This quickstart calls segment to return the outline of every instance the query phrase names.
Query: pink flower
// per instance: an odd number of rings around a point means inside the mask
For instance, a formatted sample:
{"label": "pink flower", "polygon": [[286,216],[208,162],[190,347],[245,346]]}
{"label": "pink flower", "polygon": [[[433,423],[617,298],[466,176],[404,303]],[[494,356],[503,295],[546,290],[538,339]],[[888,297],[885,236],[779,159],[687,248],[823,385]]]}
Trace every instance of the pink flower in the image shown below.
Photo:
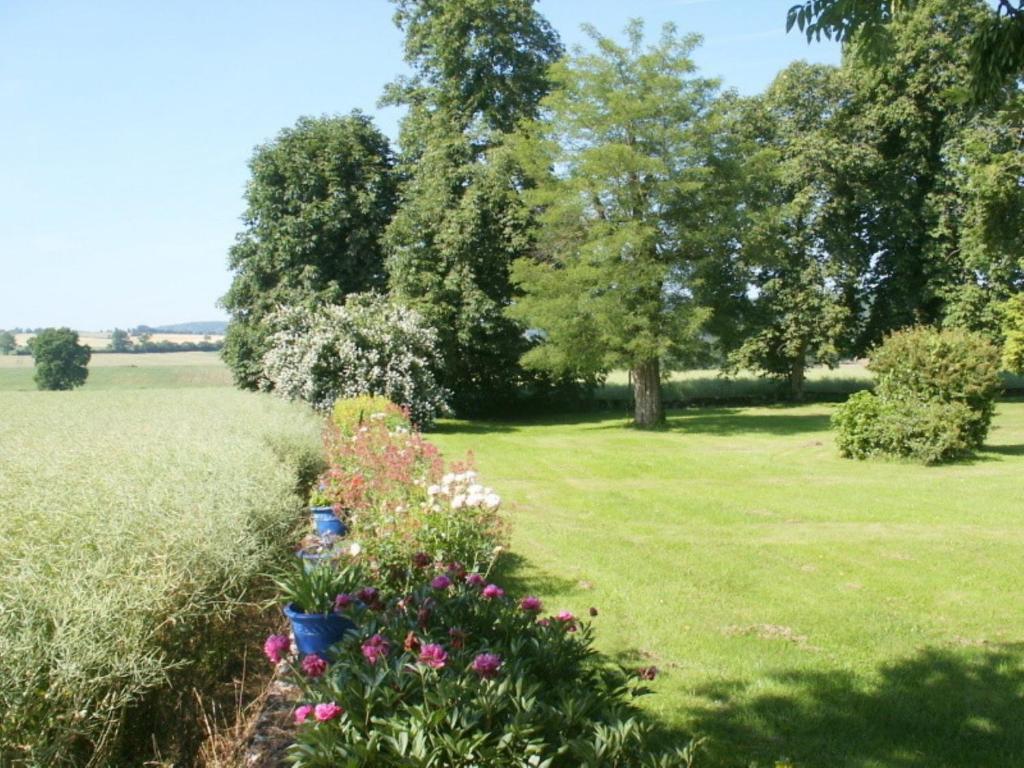
{"label": "pink flower", "polygon": [[375,634],[361,646],[362,653],[368,662],[375,665],[378,661],[386,656],[390,650],[390,642],[380,634]]}
{"label": "pink flower", "polygon": [[446,575],[441,574],[435,577],[430,583],[431,587],[436,590],[447,590],[452,584],[451,579]]}
{"label": "pink flower", "polygon": [[319,722],[325,722],[336,718],[344,712],[343,708],[333,702],[318,704],[314,707],[314,713],[315,719]]}
{"label": "pink flower", "polygon": [[577,632],[577,627],[574,614],[568,611],[562,611],[554,617],[556,621],[560,622],[564,625],[564,629],[568,632]]}
{"label": "pink flower", "polygon": [[502,597],[505,593],[503,589],[493,584],[488,584],[482,591],[482,596],[488,600]]}
{"label": "pink flower", "polygon": [[297,707],[294,713],[294,720],[296,724],[304,723],[313,712],[315,708],[311,705],[303,705],[298,707]]}
{"label": "pink flower", "polygon": [[475,657],[471,665],[471,669],[479,675],[483,679],[492,679],[496,677],[502,665],[502,660],[500,655],[491,653],[482,653]]}
{"label": "pink flower", "polygon": [[271,635],[266,640],[263,648],[264,652],[270,661],[275,664],[279,663],[284,659],[291,647],[290,639],[286,636],[282,635]]}
{"label": "pink flower", "polygon": [[478,573],[470,573],[465,578],[465,583],[470,586],[475,587],[479,587],[484,585],[485,581],[482,575]]}
{"label": "pink flower", "polygon": [[334,605],[336,611],[343,611],[350,607],[356,600],[350,595],[346,593],[336,595]]}
{"label": "pink flower", "polygon": [[326,661],[318,655],[314,653],[307,656],[302,661],[301,666],[304,673],[311,678],[317,678],[323,675],[326,670],[328,665]]}
{"label": "pink flower", "polygon": [[420,662],[434,669],[442,669],[445,665],[448,657],[447,654],[441,645],[431,643],[422,646],[419,657]]}
{"label": "pink flower", "polygon": [[539,613],[543,608],[541,600],[534,596],[525,596],[520,602],[520,607],[524,612],[531,613]]}

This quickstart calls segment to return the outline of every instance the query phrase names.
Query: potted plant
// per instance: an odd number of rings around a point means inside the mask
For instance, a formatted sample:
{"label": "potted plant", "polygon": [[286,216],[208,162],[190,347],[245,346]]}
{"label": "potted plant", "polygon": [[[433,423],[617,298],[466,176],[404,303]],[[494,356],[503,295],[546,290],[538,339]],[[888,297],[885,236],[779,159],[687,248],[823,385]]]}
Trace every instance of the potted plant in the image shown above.
{"label": "potted plant", "polygon": [[329,564],[336,563],[344,552],[344,545],[342,537],[328,533],[323,535],[309,534],[302,539],[296,553],[303,562],[306,569],[310,570],[322,564]]}
{"label": "potted plant", "polygon": [[325,658],[330,656],[329,649],[341,640],[345,633],[356,629],[355,623],[336,609],[336,600],[339,595],[347,594],[355,582],[356,574],[352,567],[337,568],[328,563],[321,563],[312,568],[293,566],[278,577],[275,581],[285,600],[284,613],[290,622],[297,649],[302,657],[313,653]]}
{"label": "potted plant", "polygon": [[347,529],[344,523],[337,515],[333,504],[326,492],[326,484],[322,482],[310,493],[310,509],[317,534],[322,536],[328,534],[336,536],[342,536],[346,533]]}

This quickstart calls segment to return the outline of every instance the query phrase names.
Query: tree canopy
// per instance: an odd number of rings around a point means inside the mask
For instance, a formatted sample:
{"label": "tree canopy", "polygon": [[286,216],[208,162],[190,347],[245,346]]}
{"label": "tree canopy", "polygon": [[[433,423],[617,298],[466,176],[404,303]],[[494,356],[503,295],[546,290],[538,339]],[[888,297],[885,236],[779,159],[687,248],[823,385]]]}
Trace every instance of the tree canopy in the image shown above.
{"label": "tree canopy", "polygon": [[44,329],[31,339],[29,346],[35,365],[35,382],[40,390],[69,390],[85,384],[88,374],[88,366],[91,356],[91,349],[86,345],[79,344],[79,334],[67,327]]}

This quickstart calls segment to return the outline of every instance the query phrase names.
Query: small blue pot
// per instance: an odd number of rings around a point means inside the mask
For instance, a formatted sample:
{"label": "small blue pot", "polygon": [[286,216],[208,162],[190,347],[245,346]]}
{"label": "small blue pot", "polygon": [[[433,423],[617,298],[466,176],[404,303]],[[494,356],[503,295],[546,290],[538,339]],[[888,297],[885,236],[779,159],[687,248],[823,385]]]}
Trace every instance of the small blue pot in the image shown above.
{"label": "small blue pot", "polygon": [[346,632],[356,631],[356,625],[350,619],[334,613],[326,614],[307,614],[298,610],[294,604],[287,604],[282,611],[291,623],[297,649],[301,656],[316,654],[324,658],[330,658],[328,651],[330,647],[341,641]]}
{"label": "small blue pot", "polygon": [[317,534],[321,536],[329,534],[337,536],[342,536],[348,531],[345,525],[335,514],[332,507],[329,506],[325,507],[311,507],[313,519]]}

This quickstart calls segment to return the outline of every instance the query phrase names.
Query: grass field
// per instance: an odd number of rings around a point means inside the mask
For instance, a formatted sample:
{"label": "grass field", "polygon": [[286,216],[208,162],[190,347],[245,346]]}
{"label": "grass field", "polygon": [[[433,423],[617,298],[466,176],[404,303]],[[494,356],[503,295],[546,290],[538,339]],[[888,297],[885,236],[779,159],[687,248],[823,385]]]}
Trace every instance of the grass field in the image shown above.
{"label": "grass field", "polygon": [[501,490],[513,524],[511,581],[518,588],[540,593],[552,610],[597,608],[601,648],[630,663],[655,664],[665,672],[648,704],[672,729],[709,738],[703,765],[740,768],[789,756],[800,768],[964,768],[1024,766],[1024,402],[1001,403],[987,449],[971,462],[935,468],[896,463],[847,461],[838,456],[827,428],[831,405],[674,411],[664,432],[637,432],[619,420],[597,417],[522,423],[446,422],[431,437],[450,456],[472,450],[486,482]]}
{"label": "grass field", "polygon": [[[230,372],[217,352],[174,352],[172,353],[112,354],[94,355],[89,364],[89,376],[81,391],[108,390],[128,390],[161,388],[228,387],[232,382]],[[35,391],[36,386],[33,380],[33,359],[28,356],[0,356],[0,391]]]}
{"label": "grass field", "polygon": [[0,393],[0,690],[0,766],[100,765],[140,765],[159,748],[166,759],[146,765],[190,764],[174,762],[175,748],[194,748],[202,720],[193,709],[218,683],[238,674],[246,639],[261,626],[245,619],[246,607],[267,571],[288,554],[282,543],[290,539],[305,501],[296,494],[301,476],[310,483],[320,454],[319,421],[305,410],[264,395],[221,389],[127,391],[121,389]]}

